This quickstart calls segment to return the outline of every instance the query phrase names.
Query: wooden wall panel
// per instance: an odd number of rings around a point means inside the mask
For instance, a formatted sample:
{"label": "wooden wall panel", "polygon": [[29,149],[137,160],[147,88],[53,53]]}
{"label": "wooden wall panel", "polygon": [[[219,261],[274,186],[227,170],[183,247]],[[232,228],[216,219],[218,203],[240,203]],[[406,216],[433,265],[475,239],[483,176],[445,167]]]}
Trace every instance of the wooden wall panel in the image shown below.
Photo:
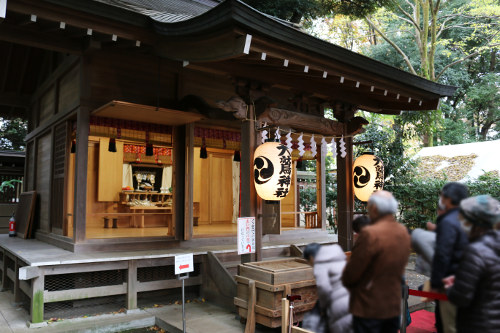
{"label": "wooden wall panel", "polygon": [[117,203],[111,202],[100,202],[97,200],[98,186],[99,155],[99,142],[91,141],[90,140],[88,148],[88,157],[87,180],[87,189],[86,224],[87,228],[92,227],[103,227],[103,221],[102,216],[96,216],[95,213],[100,213],[117,211]]}
{"label": "wooden wall panel", "polygon": [[76,66],[62,77],[59,82],[58,107],[57,112],[65,112],[76,107],[79,103],[80,91],[80,81],[79,68],[80,67]]}
{"label": "wooden wall panel", "polygon": [[38,226],[41,230],[50,231],[49,214],[50,192],[51,164],[51,147],[52,139],[50,134],[46,134],[38,139],[38,143],[36,165],[37,165],[36,172],[36,190],[38,195],[37,202],[38,203],[37,208]]}
{"label": "wooden wall panel", "polygon": [[119,202],[119,193],[122,187],[123,169],[123,141],[116,141],[116,152],[108,152],[109,138],[100,138],[99,149],[98,178],[98,201],[108,201]]}
{"label": "wooden wall panel", "polygon": [[40,99],[39,114],[39,120],[38,118],[39,124],[40,124],[51,117],[55,112],[56,101],[55,98],[55,86],[53,85],[48,89],[46,93],[44,93]]}
{"label": "wooden wall panel", "polygon": [[210,153],[209,161],[210,163],[210,209],[211,223],[232,223],[232,218],[233,205],[232,196],[232,154]]}
{"label": "wooden wall panel", "polygon": [[[159,97],[161,106],[171,104],[176,101],[177,85],[177,81],[173,66],[179,66],[179,64],[170,62],[163,58],[159,64],[160,58],[136,54],[128,54],[109,52],[104,51],[88,56],[87,61],[91,69],[89,73],[91,94],[90,106],[96,108],[112,100],[121,100],[129,102],[150,105],[156,105]],[[158,72],[160,72],[160,82],[158,82]]]}

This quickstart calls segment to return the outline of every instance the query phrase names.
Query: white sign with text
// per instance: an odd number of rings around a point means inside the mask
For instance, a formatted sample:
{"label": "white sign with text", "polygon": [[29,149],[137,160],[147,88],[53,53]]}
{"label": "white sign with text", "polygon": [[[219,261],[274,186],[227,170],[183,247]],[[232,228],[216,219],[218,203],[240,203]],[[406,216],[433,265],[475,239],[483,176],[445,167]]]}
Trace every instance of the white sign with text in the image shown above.
{"label": "white sign with text", "polygon": [[175,256],[175,274],[177,275],[192,272],[194,271],[193,256],[192,252],[188,254],[178,255]]}
{"label": "white sign with text", "polygon": [[255,253],[255,217],[244,217],[242,218],[238,218],[237,223],[237,237],[238,255],[251,253]]}

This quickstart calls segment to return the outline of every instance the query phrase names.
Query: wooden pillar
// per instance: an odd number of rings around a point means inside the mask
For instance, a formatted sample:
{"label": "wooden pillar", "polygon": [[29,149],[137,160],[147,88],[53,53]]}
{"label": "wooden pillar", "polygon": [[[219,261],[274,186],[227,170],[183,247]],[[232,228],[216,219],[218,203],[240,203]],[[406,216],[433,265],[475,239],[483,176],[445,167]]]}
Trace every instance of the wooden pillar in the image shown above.
{"label": "wooden pillar", "polygon": [[14,282],[14,286],[13,290],[14,294],[14,303],[17,304],[21,303],[22,300],[21,295],[20,282],[19,277],[19,273],[20,263],[18,258],[16,256],[15,261],[15,266],[14,270],[15,274]]}
{"label": "wooden pillar", "polygon": [[132,310],[137,308],[137,260],[128,260],[127,283],[127,309]]}
{"label": "wooden pillar", "polygon": [[81,106],[77,113],[76,144],[75,168],[74,217],[73,232],[75,244],[85,241],[86,235],[86,214],[87,192],[87,178],[88,156],[88,141],[90,121],[90,112],[89,108]]}
{"label": "wooden pillar", "polygon": [[42,272],[39,276],[32,279],[32,285],[31,308],[31,323],[36,324],[34,323],[39,323],[43,322],[44,312],[44,273]]}
{"label": "wooden pillar", "polygon": [[4,291],[8,289],[8,284],[7,279],[8,281],[7,268],[7,251],[5,250],[3,250],[2,272],[2,286],[0,290],[0,291]]}
{"label": "wooden pillar", "polygon": [[325,155],[320,148],[317,155],[316,162],[316,179],[317,199],[317,212],[318,224],[321,225],[321,230],[326,230],[327,222],[326,207],[326,178]]}
{"label": "wooden pillar", "polygon": [[187,240],[191,239],[193,234],[193,200],[194,178],[194,124],[187,124],[186,127],[185,139],[186,141],[185,147],[186,151],[185,154],[186,158],[185,167],[185,203],[184,208],[185,206],[184,217],[185,215],[184,224],[185,227],[184,232],[184,239]]}
{"label": "wooden pillar", "polygon": [[184,239],[186,234],[184,229],[185,197],[186,151],[185,146],[186,148],[186,132],[184,126],[176,126],[173,130],[173,175],[174,209],[174,213],[175,237],[177,239]]}
{"label": "wooden pillar", "polygon": [[[350,251],[353,243],[352,230],[352,224],[354,208],[353,177],[352,169],[353,161],[352,137],[344,137],[346,152],[345,158],[340,157],[340,150],[337,156],[337,211],[338,233],[338,242],[344,251]],[[337,140],[337,149],[340,149],[340,140]]]}
{"label": "wooden pillar", "polygon": [[[257,235],[259,222],[256,212],[256,193],[253,178],[253,156],[256,146],[254,111],[253,105],[249,105],[248,120],[242,123],[241,130],[241,160],[240,164],[241,176],[241,217],[256,217],[256,247],[259,248],[261,241]],[[241,258],[242,263],[249,262],[251,261],[251,255],[242,255]]]}

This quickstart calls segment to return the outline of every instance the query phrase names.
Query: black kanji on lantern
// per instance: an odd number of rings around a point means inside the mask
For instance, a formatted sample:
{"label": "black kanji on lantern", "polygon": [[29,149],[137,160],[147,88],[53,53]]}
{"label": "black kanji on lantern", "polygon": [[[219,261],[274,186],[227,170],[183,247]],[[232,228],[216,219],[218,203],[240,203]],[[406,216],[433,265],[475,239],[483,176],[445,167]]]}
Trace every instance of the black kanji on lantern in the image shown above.
{"label": "black kanji on lantern", "polygon": [[278,145],[276,148],[281,151],[280,152],[278,155],[279,156],[283,156],[288,150],[288,148],[284,145]]}
{"label": "black kanji on lantern", "polygon": [[277,188],[276,193],[275,191],[275,196],[279,198],[282,197],[286,197],[286,196],[288,193],[288,188],[284,188],[280,187],[282,188]]}
{"label": "black kanji on lantern", "polygon": [[286,186],[290,185],[291,181],[291,179],[289,175],[281,175],[279,179],[278,180],[278,184],[279,186],[283,186],[286,185]]}

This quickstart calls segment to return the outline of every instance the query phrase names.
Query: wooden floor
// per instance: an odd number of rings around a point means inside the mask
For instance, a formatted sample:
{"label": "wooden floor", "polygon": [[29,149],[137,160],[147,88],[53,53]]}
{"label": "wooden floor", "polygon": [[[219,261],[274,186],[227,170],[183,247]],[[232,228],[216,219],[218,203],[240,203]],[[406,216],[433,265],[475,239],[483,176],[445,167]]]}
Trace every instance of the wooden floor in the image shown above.
{"label": "wooden floor", "polygon": [[193,226],[193,237],[205,237],[226,236],[235,236],[237,233],[237,223],[225,224],[219,224],[205,225]]}
{"label": "wooden floor", "polygon": [[[168,236],[168,227],[129,228],[124,227],[116,228],[89,227],[87,229],[86,238],[91,239],[119,238],[136,237],[157,237]],[[235,236],[237,232],[237,224],[213,224],[211,225],[202,225],[193,227],[193,237],[206,237],[229,236]]]}
{"label": "wooden floor", "polygon": [[114,238],[141,237],[157,237],[168,236],[168,227],[160,227],[138,228],[114,228],[92,227],[88,227],[86,234],[86,238],[91,239]]}

